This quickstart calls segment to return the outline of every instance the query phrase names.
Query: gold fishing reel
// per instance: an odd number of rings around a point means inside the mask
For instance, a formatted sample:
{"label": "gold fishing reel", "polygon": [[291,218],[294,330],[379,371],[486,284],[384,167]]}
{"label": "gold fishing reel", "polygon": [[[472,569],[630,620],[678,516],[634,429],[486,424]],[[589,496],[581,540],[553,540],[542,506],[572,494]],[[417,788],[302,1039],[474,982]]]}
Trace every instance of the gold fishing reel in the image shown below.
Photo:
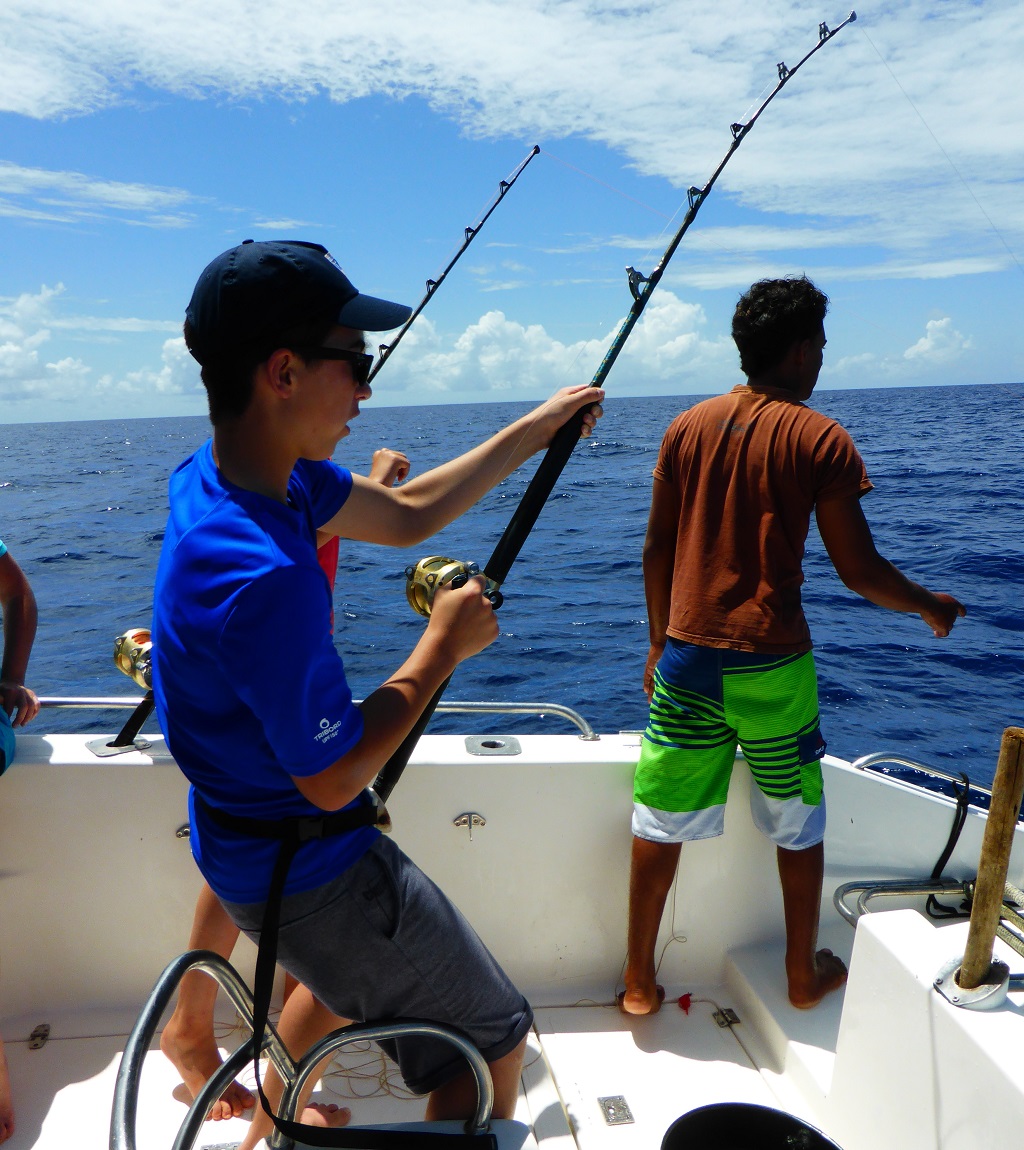
{"label": "gold fishing reel", "polygon": [[142,688],[148,691],[152,689],[151,634],[147,628],[134,627],[115,638],[113,655],[115,666]]}
{"label": "gold fishing reel", "polygon": [[[457,588],[463,586],[471,578],[482,575],[478,564],[462,562],[443,556],[430,556],[405,569],[407,600],[415,612],[426,617],[430,617],[435,593],[441,587],[449,584]],[[496,582],[484,575],[485,582],[484,594],[496,609],[502,605],[503,598]]]}

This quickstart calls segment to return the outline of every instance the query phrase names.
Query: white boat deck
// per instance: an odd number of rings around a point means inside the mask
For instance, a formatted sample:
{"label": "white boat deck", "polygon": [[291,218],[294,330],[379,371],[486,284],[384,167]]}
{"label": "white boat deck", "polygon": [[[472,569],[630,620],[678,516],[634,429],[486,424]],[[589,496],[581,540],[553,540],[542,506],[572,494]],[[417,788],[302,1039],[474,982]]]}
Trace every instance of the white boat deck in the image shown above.
{"label": "white boat deck", "polygon": [[[584,1005],[540,1009],[529,1045],[515,1123],[503,1124],[501,1150],[606,1150],[644,1150],[659,1146],[664,1131],[678,1115],[710,1102],[743,1100],[776,1107],[781,1103],[744,1046],[743,1026],[721,1028],[713,1019],[714,1011],[734,1000],[725,988],[693,990],[688,1014],[670,997],[658,1016],[628,1020],[612,1005]],[[107,1150],[109,1116],[116,1074],[130,1019],[95,1016],[89,1021],[96,1037],[63,1037],[58,1023],[43,1049],[30,1050],[27,1041],[11,1041],[7,1047],[17,1110],[17,1131],[6,1147],[15,1150]],[[351,1106],[355,1124],[416,1122],[422,1118],[423,1100],[408,1095],[394,1066],[373,1047],[339,1057],[317,1088],[316,1100]],[[139,1094],[138,1150],[167,1150],[186,1113],[177,1074],[157,1048],[147,1057]],[[234,1144],[245,1136],[248,1116],[206,1125],[196,1145],[212,1149]],[[598,1099],[623,1096],[634,1118],[629,1124],[607,1125]],[[225,1052],[239,1038],[220,1027]],[[254,1082],[251,1067],[239,1077],[249,1085]]]}

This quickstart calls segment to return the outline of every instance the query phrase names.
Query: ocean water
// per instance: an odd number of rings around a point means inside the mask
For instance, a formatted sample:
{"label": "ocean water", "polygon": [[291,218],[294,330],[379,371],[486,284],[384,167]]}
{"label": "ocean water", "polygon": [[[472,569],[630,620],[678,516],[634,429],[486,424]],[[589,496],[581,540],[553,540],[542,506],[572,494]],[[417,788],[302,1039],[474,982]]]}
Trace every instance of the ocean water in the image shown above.
{"label": "ocean water", "polygon": [[[961,598],[970,613],[945,641],[934,638],[918,616],[896,615],[860,600],[841,585],[812,526],[805,566],[805,608],[815,642],[821,689],[822,728],[831,752],[847,758],[885,749],[990,783],[1003,727],[1024,722],[1024,503],[1019,432],[1024,384],[818,392],[812,404],[847,426],[862,452],[875,487],[863,504],[880,551],[918,582]],[[641,728],[647,716],[641,678],[648,644],[640,558],[653,468],[662,432],[674,415],[700,397],[609,398],[597,435],[579,445],[506,583],[499,641],[455,673],[448,699],[554,702],[576,707],[599,732]],[[115,669],[111,656],[114,635],[150,620],[153,579],[164,528],[167,474],[209,435],[206,418],[183,418],[0,426],[0,534],[28,575],[39,601],[40,624],[28,682],[40,695],[132,695],[139,691]],[[533,472],[528,464],[442,533],[413,551],[344,543],[335,600],[336,638],[356,697],[369,693],[405,657],[423,624],[405,602],[403,569],[423,555],[440,553],[485,563]],[[340,463],[365,471],[377,446],[405,449],[418,473],[471,446],[527,408],[519,403],[364,410],[337,454]],[[430,729],[476,733],[572,729],[558,718],[436,716]],[[46,710],[35,729],[116,731],[125,715]]]}

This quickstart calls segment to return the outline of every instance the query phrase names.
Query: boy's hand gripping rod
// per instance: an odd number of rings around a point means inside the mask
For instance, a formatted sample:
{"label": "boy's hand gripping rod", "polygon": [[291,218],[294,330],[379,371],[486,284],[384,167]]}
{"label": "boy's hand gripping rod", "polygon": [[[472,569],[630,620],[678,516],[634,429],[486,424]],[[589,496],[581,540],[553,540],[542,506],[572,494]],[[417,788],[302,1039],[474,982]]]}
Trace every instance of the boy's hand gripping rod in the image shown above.
{"label": "boy's hand gripping rod", "polygon": [[[778,63],[778,82],[747,122],[731,124],[732,143],[706,185],[688,188],[688,211],[653,272],[646,277],[631,267],[626,269],[633,302],[590,385],[601,386],[662,277],[669,262],[717,180],[739,146],[770,103],[807,60],[857,16],[853,10],[834,30],[820,22],[818,43],[792,68]],[[584,415],[582,408],[558,430],[483,572],[493,604],[500,607],[501,595],[498,591],[525,542],[581,434]],[[453,579],[462,581],[479,572],[474,566],[435,556],[408,570],[408,596],[415,609],[427,615],[434,588]],[[448,679],[439,688],[409,734],[379,774],[373,788],[381,800],[386,801],[401,775],[448,684]]]}

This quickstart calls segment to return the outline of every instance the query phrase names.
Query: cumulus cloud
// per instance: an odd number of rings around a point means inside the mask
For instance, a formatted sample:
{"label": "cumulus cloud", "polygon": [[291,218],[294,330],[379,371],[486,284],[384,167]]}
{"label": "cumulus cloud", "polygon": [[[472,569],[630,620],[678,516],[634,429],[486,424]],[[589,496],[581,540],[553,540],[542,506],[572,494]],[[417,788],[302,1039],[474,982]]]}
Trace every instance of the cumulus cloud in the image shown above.
{"label": "cumulus cloud", "polygon": [[869,352],[843,357],[833,365],[826,365],[823,371],[823,380],[848,384],[911,383],[932,369],[949,367],[974,346],[971,337],[963,334],[954,327],[952,318],[948,316],[927,321],[924,335],[903,352],[886,355]]}
{"label": "cumulus cloud", "polygon": [[[405,338],[402,348],[384,370],[378,392],[385,400],[391,392],[415,388],[440,397],[507,399],[547,394],[559,387],[590,381],[618,328],[610,330],[603,338],[565,343],[555,338],[540,324],[525,325],[491,309],[452,340],[446,342],[429,319],[421,318]],[[667,290],[660,290],[645,310],[614,368],[617,387],[653,387],[659,384],[707,383],[708,375],[735,367],[735,350],[728,339],[707,339],[702,333],[707,318],[699,305],[686,303]]]}
{"label": "cumulus cloud", "polygon": [[82,355],[64,354],[55,347],[63,333],[84,333],[91,339],[94,333],[128,334],[175,331],[181,326],[170,321],[79,315],[64,312],[64,285],[42,286],[39,291],[0,300],[0,399],[8,406],[8,415],[17,415],[19,401],[49,402],[84,401],[87,409],[89,397],[161,393],[179,396],[201,390],[197,366],[188,354],[181,336],[163,342],[160,366],[116,375],[109,373],[98,374]]}
{"label": "cumulus cloud", "polygon": [[950,317],[927,321],[925,335],[904,352],[904,358],[909,361],[919,361],[934,365],[948,364],[958,358],[965,351],[973,346],[972,341],[954,328]]}

